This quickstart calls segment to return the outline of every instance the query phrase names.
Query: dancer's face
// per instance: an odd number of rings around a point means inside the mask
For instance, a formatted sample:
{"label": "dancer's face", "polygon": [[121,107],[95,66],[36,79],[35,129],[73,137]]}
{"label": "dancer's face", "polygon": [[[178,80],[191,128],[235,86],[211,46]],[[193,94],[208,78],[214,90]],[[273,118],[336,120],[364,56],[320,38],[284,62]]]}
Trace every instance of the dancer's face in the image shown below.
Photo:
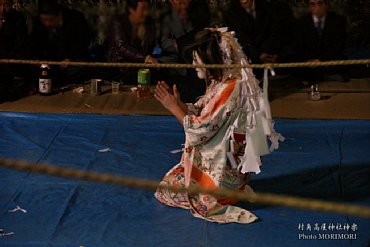
{"label": "dancer's face", "polygon": [[[193,65],[205,64],[203,62],[196,51],[194,51],[193,54]],[[197,73],[198,78],[203,79],[207,78],[206,77],[206,69],[204,68],[196,68],[194,69],[198,72]]]}

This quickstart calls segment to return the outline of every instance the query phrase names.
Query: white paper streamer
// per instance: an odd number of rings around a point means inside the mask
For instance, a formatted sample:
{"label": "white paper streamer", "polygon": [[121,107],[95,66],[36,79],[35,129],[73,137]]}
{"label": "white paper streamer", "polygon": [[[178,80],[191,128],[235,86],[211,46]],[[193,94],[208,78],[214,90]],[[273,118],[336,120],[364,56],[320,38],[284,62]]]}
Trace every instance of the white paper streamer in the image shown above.
{"label": "white paper streamer", "polygon": [[15,212],[20,211],[26,214],[27,212],[28,211],[22,208],[18,205],[17,204],[16,208],[14,208],[14,209],[7,211],[12,213]]}
{"label": "white paper streamer", "polygon": [[7,236],[14,235],[14,232],[7,232],[7,233],[3,231],[5,230],[1,229],[0,230],[0,237],[1,237]]}
{"label": "white paper streamer", "polygon": [[233,157],[233,153],[229,152],[226,153],[226,154],[231,166],[233,169],[237,169],[238,166],[236,161],[235,160],[234,155]]}

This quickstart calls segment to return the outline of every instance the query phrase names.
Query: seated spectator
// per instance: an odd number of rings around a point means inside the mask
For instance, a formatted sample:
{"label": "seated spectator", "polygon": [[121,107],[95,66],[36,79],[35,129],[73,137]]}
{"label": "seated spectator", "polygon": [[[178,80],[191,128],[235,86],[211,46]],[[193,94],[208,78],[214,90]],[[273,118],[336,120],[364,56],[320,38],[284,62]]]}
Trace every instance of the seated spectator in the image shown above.
{"label": "seated spectator", "polygon": [[276,18],[278,22],[278,30],[277,35],[279,40],[277,46],[276,45],[277,58],[276,62],[284,63],[285,62],[291,62],[292,58],[294,54],[294,43],[295,33],[291,30],[295,30],[296,19],[294,16],[293,11],[290,4],[286,1],[275,1],[270,4],[277,16]]}
{"label": "seated spectator", "polygon": [[[345,58],[343,53],[346,40],[346,19],[342,16],[330,11],[330,0],[309,0],[309,14],[305,15],[298,20],[296,34],[296,43],[295,47],[297,54],[297,61],[316,61],[339,60]],[[328,75],[337,75],[335,77],[340,81],[345,80],[337,74],[339,70],[332,68],[326,69],[314,69],[315,73],[310,69],[304,71],[308,72],[301,75],[315,77],[314,79],[322,79],[321,77]]]}
{"label": "seated spectator", "polygon": [[[0,58],[15,59],[21,59],[26,57],[26,48],[27,32],[28,34],[25,18],[22,13],[13,9],[12,8],[13,0],[0,0]],[[0,102],[7,100],[11,97],[11,91],[15,88],[11,88],[18,85],[14,85],[14,77],[22,77],[26,76],[21,72],[25,71],[23,66],[16,65],[0,64]]]}
{"label": "seated spectator", "polygon": [[229,29],[235,31],[238,40],[249,59],[254,63],[275,63],[278,57],[279,37],[279,28],[278,24],[279,22],[277,13],[263,0],[237,0],[232,2],[229,10],[224,13],[224,22]]}
{"label": "seated spectator", "polygon": [[[40,0],[38,6],[38,15],[33,21],[33,25],[31,33],[31,42],[32,54],[34,58],[41,59],[61,61],[78,60],[85,60],[89,58],[89,46],[92,39],[91,31],[83,14],[75,10],[72,10],[59,5],[57,0]],[[71,80],[72,82],[79,81],[84,79],[83,70],[75,67],[68,68],[53,68],[55,75],[55,79],[58,79],[62,83],[71,82],[65,80]]]}
{"label": "seated spectator", "polygon": [[[193,44],[195,41],[195,34],[207,27],[209,27],[211,19],[211,14],[207,0],[192,0],[189,5],[188,8],[189,15],[188,15],[192,28],[189,32],[176,39],[176,45],[178,52],[178,56],[179,56],[178,60],[181,64],[187,61],[192,61],[193,56],[184,52],[188,46]],[[195,69],[191,69],[192,71]]]}
{"label": "seated spectator", "polygon": [[188,7],[191,0],[171,0],[170,2],[172,7],[170,11],[164,18],[161,27],[161,46],[163,50],[162,55],[160,60],[167,63],[173,63],[177,62],[178,54],[176,39],[190,32],[193,28],[188,14]]}
{"label": "seated spectator", "polygon": [[[185,51],[189,51],[188,47],[194,44],[195,40],[195,36],[197,33],[205,28],[210,26],[211,16],[210,10],[208,5],[207,0],[192,0],[189,5],[188,9],[190,22],[193,28],[191,31],[177,39],[176,42],[179,56],[178,61],[180,63],[192,63],[193,55],[190,53]],[[192,69],[187,69],[185,78],[179,78],[176,80],[176,84],[180,92],[181,98],[184,102],[190,103],[194,103],[199,97],[205,93],[206,86],[206,82],[202,79],[198,78],[196,70]]]}
{"label": "seated spectator", "polygon": [[[154,64],[158,62],[152,55],[156,42],[156,36],[155,23],[149,16],[149,9],[150,5],[148,0],[127,0],[126,9],[126,14],[117,16],[109,26],[106,40],[107,54],[108,60],[112,62],[125,62],[150,63]],[[113,80],[120,80],[124,83],[132,84],[137,82],[137,70],[130,68],[120,69],[118,74],[114,76]]]}
{"label": "seated spectator", "polygon": [[[171,0],[170,2],[171,6],[170,11],[165,15],[161,24],[161,38],[160,36],[162,52],[159,62],[170,63],[178,63],[178,48],[177,39],[188,34],[189,32],[193,30],[193,26],[190,18],[188,9],[191,2],[199,2],[196,0]],[[174,82],[178,83],[179,80],[186,76],[187,70],[185,69],[169,69],[164,71],[165,75],[170,84]]]}

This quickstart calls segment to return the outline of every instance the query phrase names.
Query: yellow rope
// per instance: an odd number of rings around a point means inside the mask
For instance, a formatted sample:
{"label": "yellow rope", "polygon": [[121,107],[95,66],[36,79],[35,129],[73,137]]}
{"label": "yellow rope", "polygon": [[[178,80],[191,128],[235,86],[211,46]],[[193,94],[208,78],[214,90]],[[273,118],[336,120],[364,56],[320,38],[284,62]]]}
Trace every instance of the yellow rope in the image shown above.
{"label": "yellow rope", "polygon": [[90,181],[109,184],[113,184],[141,189],[147,189],[154,190],[158,188],[162,188],[171,190],[175,192],[186,192],[192,194],[208,194],[220,198],[228,198],[270,205],[275,205],[298,208],[308,210],[314,210],[333,213],[337,213],[370,218],[370,208],[368,207],[328,202],[320,200],[295,197],[284,195],[279,195],[259,192],[254,194],[250,194],[243,192],[221,189],[214,190],[202,188],[195,186],[191,186],[188,188],[176,186],[169,186],[161,185],[156,181],[129,177],[117,176],[103,173],[89,172],[71,168],[64,168],[45,164],[39,165],[24,161],[16,161],[8,159],[0,158],[0,167],[4,167],[17,170],[34,172],[71,179],[77,179]]}
{"label": "yellow rope", "polygon": [[307,67],[320,67],[333,66],[356,65],[366,65],[370,64],[370,59],[350,60],[337,60],[321,62],[306,62],[284,63],[253,64],[244,65],[238,64],[229,65],[221,64],[199,64],[195,65],[191,64],[154,64],[132,63],[122,63],[100,62],[57,61],[39,60],[29,60],[7,59],[0,59],[0,64],[25,64],[34,65],[47,64],[51,65],[72,66],[89,67],[130,68],[175,68],[179,69],[192,68],[206,68],[210,69],[223,68],[282,68]]}

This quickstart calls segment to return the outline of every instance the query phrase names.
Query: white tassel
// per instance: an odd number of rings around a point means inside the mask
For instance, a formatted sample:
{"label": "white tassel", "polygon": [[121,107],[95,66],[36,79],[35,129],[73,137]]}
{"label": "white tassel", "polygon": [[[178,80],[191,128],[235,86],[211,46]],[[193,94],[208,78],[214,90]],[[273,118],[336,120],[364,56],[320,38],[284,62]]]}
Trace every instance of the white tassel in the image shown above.
{"label": "white tassel", "polygon": [[235,169],[238,167],[237,162],[236,162],[234,157],[233,154],[234,153],[228,152],[226,154],[228,159],[230,163],[232,168]]}
{"label": "white tassel", "polygon": [[230,147],[230,151],[231,153],[235,153],[234,148],[234,137],[231,141],[230,139],[230,145],[229,143]]}
{"label": "white tassel", "polygon": [[251,138],[249,137],[247,141],[247,142],[244,155],[238,167],[241,171],[241,173],[255,172],[257,174],[261,172],[260,168],[261,162],[259,156],[257,156],[253,146]]}
{"label": "white tassel", "polygon": [[17,204],[16,208],[13,209],[8,211],[9,212],[15,212],[20,211],[24,213],[28,213],[26,212],[28,211],[22,208],[18,205]]}

